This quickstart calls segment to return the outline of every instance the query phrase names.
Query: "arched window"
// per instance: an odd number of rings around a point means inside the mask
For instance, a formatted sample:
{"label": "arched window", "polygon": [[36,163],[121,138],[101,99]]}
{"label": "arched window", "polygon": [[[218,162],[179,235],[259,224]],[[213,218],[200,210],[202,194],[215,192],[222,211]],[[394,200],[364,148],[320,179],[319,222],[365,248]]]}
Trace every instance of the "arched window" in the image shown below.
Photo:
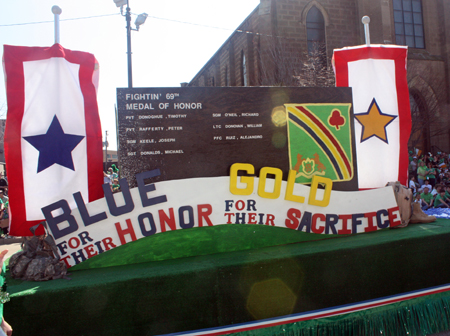
{"label": "arched window", "polygon": [[245,55],[243,50],[241,53],[241,80],[242,86],[248,86],[248,81],[247,68]]}
{"label": "arched window", "polygon": [[393,2],[396,43],[400,45],[406,45],[412,48],[425,48],[424,39],[424,35],[421,0],[394,0]]}
{"label": "arched window", "polygon": [[316,6],[312,6],[308,12],[306,20],[308,51],[310,55],[315,53],[318,51],[325,52],[325,25],[324,18],[320,10]]}

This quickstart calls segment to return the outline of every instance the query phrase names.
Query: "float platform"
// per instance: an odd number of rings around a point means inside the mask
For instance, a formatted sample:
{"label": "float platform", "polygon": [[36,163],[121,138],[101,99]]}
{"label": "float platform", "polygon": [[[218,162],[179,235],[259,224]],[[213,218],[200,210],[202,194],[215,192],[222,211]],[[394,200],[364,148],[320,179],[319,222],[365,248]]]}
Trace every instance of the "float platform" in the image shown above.
{"label": "float platform", "polygon": [[[159,335],[235,325],[373,300],[450,283],[450,220],[439,219],[431,224],[412,224],[402,229],[388,229],[370,233],[344,236],[330,236],[310,234],[281,228],[253,225],[225,225],[174,231],[141,239],[104,253],[70,269],[70,280],[64,279],[41,282],[28,282],[7,278],[11,301],[4,305],[5,318],[14,328],[14,335],[66,335]],[[398,325],[403,334],[409,323],[420,329],[434,333],[447,330],[449,307],[445,307],[444,292],[435,301],[431,295],[425,306],[433,305],[436,309],[423,315],[409,317],[405,306],[386,305],[381,308],[368,310],[363,314],[340,315],[341,319],[315,319],[311,321],[297,322],[278,329],[257,329],[243,333],[247,335],[285,335],[284,330],[290,330],[288,335],[314,335],[321,327],[327,334],[356,335],[353,328],[380,328]],[[281,246],[280,241],[289,242]],[[196,253],[205,255],[188,256]],[[428,314],[436,314],[433,319]]]}

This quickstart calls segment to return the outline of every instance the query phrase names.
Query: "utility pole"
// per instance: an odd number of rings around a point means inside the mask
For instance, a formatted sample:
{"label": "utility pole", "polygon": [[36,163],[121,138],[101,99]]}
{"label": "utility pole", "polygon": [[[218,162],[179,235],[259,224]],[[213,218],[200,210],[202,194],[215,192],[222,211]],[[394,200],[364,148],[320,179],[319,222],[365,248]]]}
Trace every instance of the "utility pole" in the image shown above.
{"label": "utility pole", "polygon": [[[134,30],[131,26],[131,11],[129,5],[129,0],[113,0],[117,7],[120,7],[121,15],[126,18],[127,42],[127,57],[128,79],[128,88],[133,88],[132,79],[132,65],[131,54],[132,56],[131,47],[131,30],[138,31],[140,26],[144,23],[148,15],[145,13],[139,14],[135,22],[136,27]],[[126,6],[126,11],[123,15],[123,7]]]}
{"label": "utility pole", "polygon": [[107,159],[107,154],[108,142],[107,140],[108,132],[109,131],[105,130],[105,140],[104,144],[105,150],[105,157],[104,170],[106,173],[107,169],[107,164],[108,160]]}
{"label": "utility pole", "polygon": [[131,16],[129,4],[128,0],[127,1],[126,13],[126,17],[127,27],[126,25],[127,33],[127,53],[128,73],[128,88],[132,88],[133,87],[132,82],[132,69],[131,48]]}

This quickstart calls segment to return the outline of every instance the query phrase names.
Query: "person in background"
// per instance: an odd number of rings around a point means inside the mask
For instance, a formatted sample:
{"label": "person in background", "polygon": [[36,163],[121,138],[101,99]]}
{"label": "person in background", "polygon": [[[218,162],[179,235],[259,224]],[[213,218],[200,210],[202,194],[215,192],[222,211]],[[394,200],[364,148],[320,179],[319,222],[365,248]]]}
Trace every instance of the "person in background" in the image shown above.
{"label": "person in background", "polygon": [[423,193],[421,194],[421,198],[424,202],[425,204],[422,208],[422,210],[426,210],[433,206],[433,197],[430,192],[429,194],[429,189],[430,188],[426,187],[423,189]]}
{"label": "person in background", "polygon": [[12,238],[8,235],[9,231],[9,199],[8,197],[4,195],[4,191],[0,189],[0,228],[2,232],[1,238]]}
{"label": "person in background", "polygon": [[9,197],[5,195],[3,190],[1,188],[0,191],[0,200],[4,203],[6,203],[9,199]]}
{"label": "person in background", "polygon": [[8,188],[8,183],[6,177],[2,174],[0,174],[0,190],[2,190],[6,196]]}
{"label": "person in background", "polygon": [[438,175],[437,170],[431,162],[427,164],[428,172],[428,173],[426,177],[429,181],[430,185],[434,187],[436,184],[436,175]]}
{"label": "person in background", "polygon": [[448,185],[444,187],[443,190],[445,190],[445,199],[446,203],[449,203],[450,205],[450,185]]}
{"label": "person in background", "polygon": [[426,205],[423,200],[422,198],[421,200],[421,195],[422,194],[418,193],[415,195],[414,202],[415,203],[419,203],[420,207],[422,208]]}
{"label": "person in background", "polygon": [[8,197],[3,195],[3,191],[1,189],[0,192],[0,227],[3,232],[1,237],[6,238],[11,238],[8,233],[9,233],[9,199]]}
{"label": "person in background", "polygon": [[109,168],[108,169],[106,173],[109,176],[110,180],[110,185],[112,185],[114,178],[114,176],[112,168],[111,167]]}
{"label": "person in background", "polygon": [[113,194],[114,193],[118,192],[120,191],[120,187],[118,179],[116,179],[118,178],[114,179],[111,186]]}
{"label": "person in background", "polygon": [[428,171],[426,166],[425,165],[424,161],[420,160],[419,161],[419,166],[417,169],[418,183],[422,186],[426,180],[426,176],[428,175]]}
{"label": "person in background", "polygon": [[[0,335],[4,335],[11,336],[13,331],[12,327],[6,322],[3,316],[3,303],[0,304],[1,323],[0,325],[1,331]],[[9,250],[4,250],[0,252],[0,265],[2,270],[0,276],[0,284],[1,292],[3,292],[3,286],[5,282],[5,269],[6,271],[5,262],[6,255],[8,251]]]}
{"label": "person in background", "polygon": [[448,205],[445,201],[445,192],[444,190],[440,190],[440,193],[437,195],[435,200],[434,201],[434,208],[450,208],[449,203]]}
{"label": "person in background", "polygon": [[443,187],[439,184],[437,184],[432,190],[430,193],[431,193],[434,198],[439,194],[442,188]]}
{"label": "person in background", "polygon": [[450,182],[450,173],[447,171],[443,173],[441,179],[441,183],[446,183],[446,184]]}
{"label": "person in background", "polygon": [[104,182],[102,183],[111,185],[112,183],[112,181],[110,175],[108,173],[104,172]]}
{"label": "person in background", "polygon": [[421,187],[422,189],[427,188],[428,188],[430,192],[433,190],[433,187],[430,185],[429,180],[425,180],[423,185],[421,185]]}
{"label": "person in background", "polygon": [[119,178],[119,170],[114,163],[113,165],[112,163],[111,168],[113,173],[113,177],[114,179]]}
{"label": "person in background", "polygon": [[411,176],[416,178],[418,165],[417,158],[418,157],[414,156],[410,163],[409,168],[410,176]]}
{"label": "person in background", "polygon": [[412,190],[413,194],[416,194],[417,191],[420,186],[416,182],[416,180],[414,176],[411,176],[409,183],[409,188]]}

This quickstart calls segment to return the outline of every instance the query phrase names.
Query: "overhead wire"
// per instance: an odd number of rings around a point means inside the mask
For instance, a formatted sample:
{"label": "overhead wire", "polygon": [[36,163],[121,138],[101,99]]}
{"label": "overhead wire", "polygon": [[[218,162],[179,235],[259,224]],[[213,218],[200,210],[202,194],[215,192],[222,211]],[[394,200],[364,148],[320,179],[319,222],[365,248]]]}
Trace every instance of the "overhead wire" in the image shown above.
{"label": "overhead wire", "polygon": [[219,27],[206,25],[183,21],[171,19],[163,18],[152,16],[149,15],[148,18],[152,18],[154,19],[172,22],[186,24],[192,25],[209,28],[224,30],[233,31],[234,29]]}
{"label": "overhead wire", "polygon": [[[68,21],[79,20],[95,18],[101,17],[112,16],[120,15],[120,13],[116,13],[112,14],[107,14],[91,16],[84,17],[72,18],[60,19],[60,21]],[[16,26],[25,25],[41,24],[48,23],[54,23],[54,19],[49,21],[27,22],[23,23],[7,24],[0,24],[0,27]]]}
{"label": "overhead wire", "polygon": [[[154,19],[168,21],[178,23],[193,25],[202,27],[209,28],[224,30],[231,31],[239,33],[243,33],[255,35],[260,36],[270,37],[281,38],[291,40],[295,40],[295,38],[291,38],[280,36],[276,36],[268,34],[264,34],[256,32],[246,30],[236,29],[226,28],[195,23],[177,20],[171,19],[163,18],[152,16],[149,15],[148,18],[152,18]],[[137,15],[138,14],[132,13],[133,15]]]}
{"label": "overhead wire", "polygon": [[[190,22],[159,17],[155,16],[150,16],[149,14],[148,18],[159,20],[185,24],[202,27],[236,32],[239,33],[243,33],[255,35],[260,36],[281,38],[290,39],[282,36],[277,36],[266,34],[259,33],[246,30],[226,28],[201,24]],[[103,17],[122,15],[119,13],[114,13],[112,14],[108,14],[89,16],[85,17],[71,18],[60,19],[60,22],[65,21],[71,21],[89,19]],[[22,23],[4,24],[0,24],[0,27],[20,26],[27,25],[54,23],[54,20],[47,21],[29,22]],[[134,15],[138,14],[132,13]]]}

